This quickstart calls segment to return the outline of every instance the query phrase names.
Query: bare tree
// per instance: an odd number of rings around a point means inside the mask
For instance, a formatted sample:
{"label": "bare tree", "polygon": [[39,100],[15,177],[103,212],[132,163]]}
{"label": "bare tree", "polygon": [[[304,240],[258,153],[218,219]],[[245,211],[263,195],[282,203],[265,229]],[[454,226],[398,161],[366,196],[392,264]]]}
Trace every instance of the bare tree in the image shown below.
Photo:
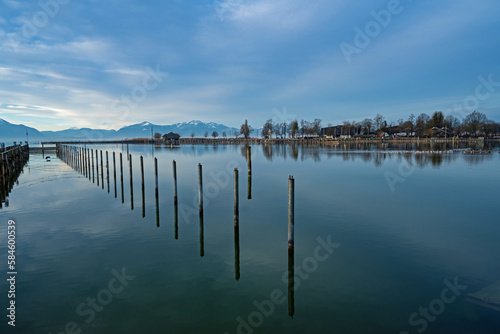
{"label": "bare tree", "polygon": [[447,132],[452,135],[456,133],[460,132],[460,127],[461,123],[459,119],[456,117],[452,115],[450,115],[446,117],[444,122]]}
{"label": "bare tree", "polygon": [[367,135],[369,135],[370,134],[373,127],[373,120],[369,119],[370,118],[365,118],[361,123],[363,130],[363,132]]}
{"label": "bare tree", "polygon": [[299,131],[299,127],[298,122],[299,121],[295,120],[290,123],[290,134],[293,138],[297,135]]}
{"label": "bare tree", "polygon": [[195,136],[195,132],[192,132],[191,134],[191,138],[194,138]]}
{"label": "bare tree", "polygon": [[250,136],[251,132],[253,132],[253,128],[252,127],[248,125],[248,121],[246,120],[245,119],[245,123],[241,125],[240,132],[244,137],[246,139],[248,139]]}
{"label": "bare tree", "polygon": [[486,115],[482,113],[475,111],[470,114],[466,116],[463,123],[464,123],[465,127],[471,134],[472,135],[476,136],[478,131],[481,130],[484,126],[487,119]]}
{"label": "bare tree", "polygon": [[212,136],[215,140],[217,138],[219,134],[218,133],[217,131],[213,131],[212,134]]}
{"label": "bare tree", "polygon": [[279,137],[281,134],[281,124],[279,123],[274,123],[273,125],[273,129],[276,136]]}
{"label": "bare tree", "polygon": [[209,134],[208,132],[205,132],[204,135],[205,138],[207,138]]}
{"label": "bare tree", "polygon": [[428,126],[430,119],[430,118],[427,114],[423,113],[419,115],[416,122],[416,133],[418,137],[421,137],[427,134]]}
{"label": "bare tree", "polygon": [[312,134],[314,134],[318,136],[321,134],[321,119],[318,119],[316,118],[313,123],[312,126]]}
{"label": "bare tree", "polygon": [[161,133],[156,132],[154,135],[154,139],[156,140],[161,139],[162,136]]}
{"label": "bare tree", "polygon": [[379,134],[382,130],[384,120],[384,116],[377,114],[374,119],[375,127],[376,130]]}
{"label": "bare tree", "polygon": [[265,123],[262,130],[262,137],[271,137],[273,130],[273,124],[272,119],[270,119],[265,122]]}

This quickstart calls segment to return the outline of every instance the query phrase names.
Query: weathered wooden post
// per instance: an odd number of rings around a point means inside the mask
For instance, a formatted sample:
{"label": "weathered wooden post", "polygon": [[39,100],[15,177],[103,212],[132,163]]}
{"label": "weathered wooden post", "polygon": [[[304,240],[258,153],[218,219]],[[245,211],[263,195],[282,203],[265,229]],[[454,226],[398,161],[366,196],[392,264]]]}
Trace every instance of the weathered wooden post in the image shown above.
{"label": "weathered wooden post", "polygon": [[155,168],[155,193],[156,211],[156,215],[157,227],[161,226],[160,225],[159,214],[159,200],[158,181],[158,172],[157,159],[155,156],[154,160]]}
{"label": "weathered wooden post", "polygon": [[199,210],[201,214],[203,211],[203,191],[202,172],[202,167],[201,163],[199,163],[198,168],[198,172],[199,190]]}
{"label": "weathered wooden post", "polygon": [[103,164],[104,166],[103,161],[103,155],[102,150],[100,150],[100,154],[101,162],[100,160],[101,166],[101,177],[102,189],[104,189],[104,175]]}
{"label": "weathered wooden post", "polygon": [[[130,181],[130,185],[131,203],[131,210],[135,209],[134,208],[133,193],[133,178],[132,161],[132,157],[130,153],[129,156],[129,167]],[[128,147],[128,144],[127,145]]]}
{"label": "weathered wooden post", "polygon": [[86,172],[85,167],[86,169],[85,162],[84,150],[81,146],[80,148],[80,152],[81,166],[81,174],[85,176],[86,176]]}
{"label": "weathered wooden post", "polygon": [[90,160],[90,149],[87,149],[87,158],[88,172],[88,176],[90,182],[91,179],[91,172],[90,167],[91,169]]}
{"label": "weathered wooden post", "polygon": [[93,184],[95,182],[94,175],[94,154],[93,149],[91,149],[92,163],[92,180]]}
{"label": "weathered wooden post", "polygon": [[293,176],[289,176],[289,186],[288,207],[289,210],[288,215],[288,248],[293,250],[294,246],[294,180]]}
{"label": "weathered wooden post", "polygon": [[99,186],[99,162],[98,151],[96,148],[96,172],[97,186]]}
{"label": "weathered wooden post", "polygon": [[248,175],[248,185],[247,190],[248,188],[247,198],[250,199],[252,198],[252,194],[251,196],[252,190],[252,172],[251,153],[251,147],[249,146],[247,146],[247,157]]}
{"label": "weathered wooden post", "polygon": [[235,227],[239,226],[239,174],[238,169],[235,168],[234,171],[234,225]]}
{"label": "weathered wooden post", "polygon": [[107,177],[107,192],[110,193],[110,185],[109,170],[109,166],[108,151],[106,151],[106,168],[107,174],[106,179]]}
{"label": "weathered wooden post", "polygon": [[247,159],[248,169],[248,173],[251,174],[251,147],[249,146],[246,147],[247,153]]}
{"label": "weathered wooden post", "polygon": [[121,185],[121,195],[122,203],[124,203],[124,188],[123,171],[122,154],[121,152],[120,154],[120,163]]}
{"label": "weathered wooden post", "polygon": [[87,152],[86,148],[83,148],[83,154],[84,170],[84,174],[86,178],[88,174],[87,157]]}
{"label": "weathered wooden post", "polygon": [[113,150],[113,167],[114,183],[114,197],[117,198],[117,191],[116,168],[116,164],[115,153]]}
{"label": "weathered wooden post", "polygon": [[140,158],[141,172],[141,180],[142,198],[142,216],[144,219],[145,215],[145,189],[144,174],[144,170],[143,157],[141,154]]}
{"label": "weathered wooden post", "polygon": [[178,202],[177,191],[177,177],[176,166],[176,162],[174,159],[172,163],[173,167],[173,181],[174,199],[174,205],[176,206]]}
{"label": "weathered wooden post", "polygon": [[235,168],[234,171],[234,230],[235,252],[235,279],[238,280],[240,279],[240,257],[239,234],[239,174],[238,169]]}

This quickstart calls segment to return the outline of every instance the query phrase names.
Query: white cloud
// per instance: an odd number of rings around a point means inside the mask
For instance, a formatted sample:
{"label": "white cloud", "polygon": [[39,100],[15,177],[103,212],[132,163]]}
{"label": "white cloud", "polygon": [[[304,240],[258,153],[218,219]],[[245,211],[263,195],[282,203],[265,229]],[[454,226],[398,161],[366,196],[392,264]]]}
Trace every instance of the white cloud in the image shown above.
{"label": "white cloud", "polygon": [[307,2],[295,0],[282,0],[268,1],[260,0],[256,1],[242,0],[224,0],[215,3],[215,10],[220,20],[227,20],[244,25],[250,25],[258,29],[265,28],[270,28],[284,30],[292,30],[299,29],[308,24],[313,20],[315,14],[321,9],[321,4],[327,3],[323,0],[307,1]]}

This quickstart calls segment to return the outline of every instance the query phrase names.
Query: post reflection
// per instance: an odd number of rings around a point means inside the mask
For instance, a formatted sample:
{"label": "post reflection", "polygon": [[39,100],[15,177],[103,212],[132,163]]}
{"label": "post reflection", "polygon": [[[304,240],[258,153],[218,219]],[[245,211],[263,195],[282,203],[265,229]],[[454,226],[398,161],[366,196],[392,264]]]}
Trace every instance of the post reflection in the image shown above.
{"label": "post reflection", "polygon": [[240,279],[240,253],[239,234],[239,226],[235,224],[234,229],[234,233],[235,253],[235,279],[238,280]]}
{"label": "post reflection", "polygon": [[288,313],[291,318],[293,318],[294,314],[294,248],[292,247],[293,248],[288,248]]}
{"label": "post reflection", "polygon": [[204,257],[204,229],[203,212],[201,209],[199,212],[199,224],[200,242],[200,256],[203,257]]}
{"label": "post reflection", "polygon": [[174,232],[175,238],[177,241],[178,237],[178,207],[177,203],[174,203]]}

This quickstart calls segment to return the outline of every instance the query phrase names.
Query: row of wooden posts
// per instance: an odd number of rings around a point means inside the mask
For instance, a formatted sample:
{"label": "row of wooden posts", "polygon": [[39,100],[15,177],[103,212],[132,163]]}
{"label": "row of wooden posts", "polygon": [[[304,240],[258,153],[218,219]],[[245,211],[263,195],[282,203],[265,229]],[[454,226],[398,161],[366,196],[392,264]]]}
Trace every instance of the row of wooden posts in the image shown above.
{"label": "row of wooden posts", "polygon": [[[93,182],[95,178],[99,187],[99,157],[100,155],[101,183],[102,190],[104,188],[104,167],[103,154],[102,150],[95,150],[95,164],[94,161],[94,149],[65,145],[59,148],[60,158]],[[294,284],[293,280],[294,274],[294,180],[293,176],[289,176],[288,183],[289,192],[288,195],[288,253],[289,257],[288,268],[289,284],[288,288],[289,300],[289,314],[293,317],[294,309],[293,303],[294,293]],[[240,257],[239,234],[239,172],[237,168],[234,169],[234,230],[235,252],[235,279],[240,280]],[[203,201],[203,168],[201,162],[198,166],[198,186],[199,208],[200,236],[200,256],[204,257],[204,233],[203,212],[204,208]],[[178,202],[177,179],[177,170],[176,161],[172,160],[173,174],[174,214],[175,239],[178,239]],[[158,178],[158,164],[156,156],[154,160],[156,217],[157,226],[159,227],[159,201]],[[145,217],[145,189],[143,156],[140,156],[142,203],[142,217]],[[129,164],[130,186],[131,210],[134,210],[133,183],[133,172],[132,155],[127,153]],[[123,169],[123,162],[122,153],[119,154],[121,190],[121,198],[123,204],[124,202]],[[117,196],[117,192],[115,152],[112,152],[113,166],[114,190],[115,199]],[[247,154],[249,186],[251,188],[251,148],[247,147]],[[105,152],[106,159],[105,164],[106,168],[107,188],[108,194],[110,191],[108,151]],[[252,198],[250,189],[248,198]]]}
{"label": "row of wooden posts", "polygon": [[7,147],[3,144],[0,144],[0,209],[2,209],[4,202],[7,207],[9,204],[7,198],[11,191],[15,183],[22,172],[24,166],[27,162],[29,158],[29,149],[28,145],[16,145]]}

